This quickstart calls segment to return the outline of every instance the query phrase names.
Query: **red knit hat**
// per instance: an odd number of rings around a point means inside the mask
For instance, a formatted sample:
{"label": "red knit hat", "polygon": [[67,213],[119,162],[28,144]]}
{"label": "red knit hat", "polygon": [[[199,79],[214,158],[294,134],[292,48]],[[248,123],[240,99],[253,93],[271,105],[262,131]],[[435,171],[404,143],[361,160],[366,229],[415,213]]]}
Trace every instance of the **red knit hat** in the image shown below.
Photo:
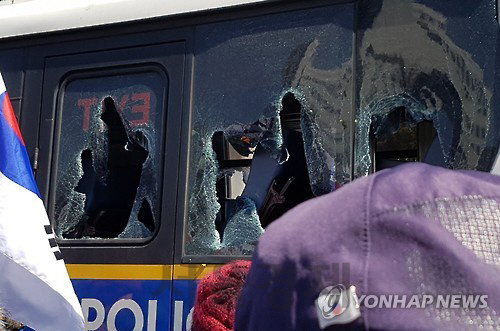
{"label": "red knit hat", "polygon": [[192,331],[228,331],[233,329],[235,313],[238,297],[250,268],[251,261],[236,260],[229,263],[203,278],[198,287],[196,299],[193,314],[193,318]]}

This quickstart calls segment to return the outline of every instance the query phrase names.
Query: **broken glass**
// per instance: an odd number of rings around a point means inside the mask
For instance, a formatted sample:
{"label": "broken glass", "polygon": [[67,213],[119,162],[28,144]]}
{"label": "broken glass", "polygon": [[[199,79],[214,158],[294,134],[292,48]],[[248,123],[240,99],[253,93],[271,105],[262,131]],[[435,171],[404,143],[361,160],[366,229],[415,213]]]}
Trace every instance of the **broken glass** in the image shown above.
{"label": "broken glass", "polygon": [[300,119],[300,123],[303,136],[304,146],[308,169],[309,178],[311,185],[311,189],[315,196],[319,196],[331,192],[335,189],[336,178],[335,177],[335,160],[324,148],[323,140],[318,123],[315,120],[313,111],[308,106],[307,98],[299,98],[300,102],[304,106],[301,112]]}
{"label": "broken glass", "polygon": [[498,97],[494,94],[498,27],[495,1],[473,1],[469,0],[458,2],[422,0],[416,1],[379,0],[375,1],[361,1],[359,16],[360,27],[357,50],[359,67],[357,92],[359,96],[355,140],[355,176],[367,175],[371,170],[372,162],[371,144],[373,138],[378,139],[398,131],[400,126],[399,117],[394,116],[397,109],[404,108],[406,124],[414,126],[425,121],[431,121],[437,134],[426,156],[422,161],[455,169],[468,169],[489,170],[500,136],[492,128],[499,125],[499,117],[493,113]]}
{"label": "broken glass", "polygon": [[61,96],[61,109],[59,122],[60,138],[57,154],[56,169],[55,203],[52,210],[57,237],[65,239],[142,238],[150,237],[158,226],[159,219],[161,154],[161,145],[163,94],[165,76],[155,72],[70,80]]}
{"label": "broken glass", "polygon": [[[330,192],[336,187],[351,180],[352,155],[351,151],[352,93],[352,53],[354,4],[332,6],[199,26],[196,31],[192,126],[190,148],[188,211],[184,253],[190,255],[223,254],[251,254],[254,245],[267,222],[304,199]],[[242,157],[252,156],[251,165],[245,176],[244,187],[239,197],[218,195],[217,181],[229,174],[236,173],[237,169],[226,169],[222,164],[229,164],[214,151],[221,148],[214,145],[213,135],[222,131],[225,140]],[[287,107],[292,108],[292,116],[283,116]],[[290,96],[294,97],[289,106],[284,106]]]}
{"label": "broken glass", "polygon": [[216,184],[218,168],[216,156],[214,150],[212,149],[211,136],[202,138],[193,131],[192,140],[202,139],[194,150],[200,148],[197,162],[198,168],[192,179],[194,181],[191,187],[188,216],[190,221],[188,224],[188,245],[186,248],[186,254],[197,254],[200,250],[208,254],[213,253],[220,249],[220,234],[216,231],[215,222],[216,216],[220,209],[220,205],[217,200]]}
{"label": "broken glass", "polygon": [[[210,145],[213,133],[222,131],[226,139],[241,156],[253,155],[253,159],[241,196],[252,200],[263,228],[285,209],[286,197],[298,187],[314,196],[325,194],[357,177],[366,175],[375,169],[374,155],[386,153],[399,161],[416,160],[455,169],[489,170],[500,141],[500,131],[492,129],[500,125],[500,117],[492,111],[499,106],[500,94],[494,92],[500,80],[496,79],[498,26],[496,19],[496,2],[489,0],[467,0],[459,2],[422,0],[361,0],[355,9],[354,4],[341,4],[200,26],[196,28],[192,136],[190,156],[189,194],[191,201],[187,225],[189,229],[197,228],[186,242],[189,254],[228,254],[242,251],[238,248],[249,243],[242,232],[232,231],[228,238],[224,230],[231,218],[218,217],[238,204],[221,199],[214,187],[221,169]],[[229,215],[242,215],[259,230],[249,209]],[[388,142],[398,134],[405,139],[406,148]],[[206,234],[207,242],[199,236],[195,241],[196,231]],[[222,242],[238,243],[229,250]],[[305,159],[296,157],[302,153]]]}
{"label": "broken glass", "polygon": [[237,206],[235,207],[236,213],[231,216],[224,230],[224,236],[221,245],[221,253],[226,253],[225,250],[227,250],[234,255],[237,252],[233,250],[239,249],[238,255],[245,255],[253,252],[253,248],[255,247],[260,236],[265,231],[261,226],[260,221],[255,204],[250,198],[245,197],[241,197],[236,199]]}

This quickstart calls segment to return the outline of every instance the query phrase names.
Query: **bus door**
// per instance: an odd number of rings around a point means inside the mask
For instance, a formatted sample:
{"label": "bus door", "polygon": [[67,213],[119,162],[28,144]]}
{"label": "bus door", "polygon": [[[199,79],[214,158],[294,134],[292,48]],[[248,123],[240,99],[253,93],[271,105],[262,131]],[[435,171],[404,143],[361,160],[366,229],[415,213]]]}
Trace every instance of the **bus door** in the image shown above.
{"label": "bus door", "polygon": [[50,174],[45,181],[41,180],[40,189],[47,198],[47,207],[54,230],[86,319],[86,330],[169,330],[171,323],[171,298],[179,134],[185,54],[183,41],[102,51],[85,52],[77,42],[73,46],[72,55],[56,55],[45,58],[40,136],[40,172]]}

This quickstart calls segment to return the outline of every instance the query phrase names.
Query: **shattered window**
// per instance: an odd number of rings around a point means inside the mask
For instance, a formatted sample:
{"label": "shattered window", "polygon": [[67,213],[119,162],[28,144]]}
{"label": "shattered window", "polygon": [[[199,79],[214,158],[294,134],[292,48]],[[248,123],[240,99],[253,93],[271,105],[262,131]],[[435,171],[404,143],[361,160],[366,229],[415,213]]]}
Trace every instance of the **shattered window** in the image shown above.
{"label": "shattered window", "polygon": [[143,72],[110,75],[86,78],[70,77],[60,93],[58,118],[59,138],[55,164],[55,187],[52,191],[52,211],[57,237],[64,239],[143,238],[150,237],[159,226],[160,190],[162,159],[161,155],[164,99],[164,92],[167,87],[166,76],[158,71],[151,70]]}
{"label": "shattered window", "polygon": [[[452,169],[471,169],[489,171],[500,140],[498,128],[500,118],[493,109],[498,109],[498,93],[495,93],[498,61],[497,56],[498,23],[495,1],[483,0],[454,2],[426,0],[397,1],[383,0],[379,1],[360,1],[359,13],[357,87],[358,99],[355,136],[355,177],[367,175],[371,171],[387,167],[391,161],[403,161],[404,152],[384,154],[372,144],[387,139],[390,134],[401,141],[414,142],[415,146],[406,145],[406,152],[414,152],[409,158]],[[417,134],[425,129],[427,134]],[[408,132],[413,132],[413,138],[409,137]]]}
{"label": "shattered window", "polygon": [[[425,0],[357,1],[356,12],[353,4],[343,4],[205,25],[196,28],[188,195],[184,245],[184,255],[250,254],[264,228],[297,203],[330,192],[355,178],[406,162],[419,161],[453,169],[490,170],[500,142],[500,117],[494,110],[499,108],[497,69],[498,24],[496,2],[489,0],[467,0],[460,2]],[[231,150],[237,157],[229,157],[225,150]]]}
{"label": "shattered window", "polygon": [[352,168],[352,64],[354,4],[343,4],[199,26],[196,31],[194,76],[187,211],[184,244],[184,255],[247,255],[252,253],[259,237],[270,223],[301,202],[332,191],[351,180]]}

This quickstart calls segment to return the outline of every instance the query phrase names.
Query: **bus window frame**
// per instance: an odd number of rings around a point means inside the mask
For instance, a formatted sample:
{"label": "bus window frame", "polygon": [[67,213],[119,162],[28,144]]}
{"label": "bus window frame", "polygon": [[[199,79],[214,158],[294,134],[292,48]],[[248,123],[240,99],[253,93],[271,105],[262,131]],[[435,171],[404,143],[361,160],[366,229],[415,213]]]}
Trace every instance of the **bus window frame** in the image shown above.
{"label": "bus window frame", "polygon": [[[166,113],[160,114],[161,118],[161,142],[159,159],[164,163],[162,156],[164,152],[166,123],[165,118],[168,111],[166,95],[169,87],[169,83],[168,73],[160,66],[156,63],[145,63],[138,65],[113,67],[70,72],[65,76],[58,90],[56,103],[55,134],[52,163],[51,168],[51,183],[48,198],[49,203],[47,209],[50,218],[53,219],[55,211],[55,198],[57,186],[56,179],[58,168],[58,163],[61,138],[61,128],[63,122],[58,115],[64,113],[63,103],[66,87],[74,81],[80,80],[118,76],[153,73],[159,74],[165,84],[163,88],[162,105],[156,105],[164,111],[167,107]],[[85,239],[67,239],[56,236],[59,246],[88,245],[116,245],[131,244],[142,245],[150,243],[158,233],[162,217],[159,213],[159,218],[155,224],[155,228],[150,237],[136,238],[98,238],[100,237]],[[163,188],[160,186],[158,194],[162,195]],[[163,179],[163,173],[160,173],[158,178]],[[159,202],[161,205],[161,196]]]}
{"label": "bus window frame", "polygon": [[96,77],[96,71],[101,71],[105,74],[116,73],[122,74],[135,73],[142,68],[149,72],[156,67],[155,71],[162,70],[168,78],[168,92],[164,87],[162,123],[162,145],[159,150],[163,166],[159,175],[161,182],[159,189],[160,198],[158,228],[152,236],[146,239],[113,239],[71,240],[57,239],[66,263],[121,263],[166,264],[172,263],[175,226],[174,222],[175,216],[175,188],[168,184],[177,181],[177,162],[170,161],[178,159],[178,130],[183,100],[185,53],[185,42],[181,40],[153,45],[143,45],[136,47],[125,47],[118,49],[68,55],[63,54],[46,58],[44,67],[45,73],[43,80],[42,111],[39,146],[47,146],[47,150],[40,153],[39,172],[47,175],[40,188],[50,212],[53,208],[53,191],[56,184],[54,175],[57,149],[56,143],[61,139],[57,126],[59,116],[57,114],[63,109],[59,105],[59,96],[64,87],[63,83],[68,82],[74,77]]}
{"label": "bus window frame", "polygon": [[[193,101],[191,96],[190,103],[190,111],[183,113],[182,122],[187,124],[182,127],[180,169],[179,177],[184,181],[183,185],[179,185],[178,192],[178,207],[176,221],[177,224],[175,236],[176,239],[174,253],[175,255],[174,259],[176,263],[189,264],[224,264],[233,260],[251,260],[253,255],[189,255],[185,253],[185,231],[187,231],[188,223],[189,195],[190,189],[188,185],[189,175],[191,137],[193,120]],[[209,19],[205,19],[206,15],[200,14],[201,18],[195,27],[213,23],[218,23],[289,12],[331,6],[346,4],[352,4],[354,7],[354,14],[358,12],[358,4],[360,0],[334,0],[330,1],[320,0],[314,0],[309,2],[301,1],[285,3],[281,1],[271,1],[268,3],[243,7],[243,5],[240,11],[236,9],[226,9],[228,13],[223,12],[218,15],[214,15]],[[357,20],[355,16],[354,23],[352,46],[353,52],[352,56],[356,59],[357,25]],[[351,173],[354,179],[354,142],[351,147],[352,151],[351,158]],[[352,107],[354,112],[358,98],[353,93]],[[194,92],[191,89],[194,83],[194,73],[191,73],[190,93]],[[355,87],[355,79],[352,84],[353,91]],[[356,66],[354,63],[353,67],[355,70]],[[354,120],[352,126],[354,129]]]}

